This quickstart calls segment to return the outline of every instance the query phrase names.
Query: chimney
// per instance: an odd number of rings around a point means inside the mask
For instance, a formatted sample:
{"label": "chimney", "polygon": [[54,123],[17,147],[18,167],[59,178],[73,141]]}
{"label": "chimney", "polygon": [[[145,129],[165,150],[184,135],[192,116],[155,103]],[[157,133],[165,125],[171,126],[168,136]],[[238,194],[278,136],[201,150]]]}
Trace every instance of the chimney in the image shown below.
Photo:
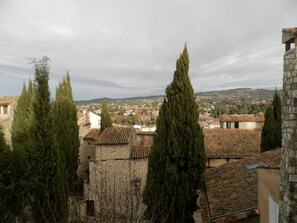
{"label": "chimney", "polygon": [[282,136],[281,169],[280,173],[281,175],[280,198],[279,221],[281,223],[297,223],[297,55],[296,51],[297,41],[297,28],[284,28],[282,31],[282,43],[285,44],[285,48],[283,72],[283,84],[282,107]]}

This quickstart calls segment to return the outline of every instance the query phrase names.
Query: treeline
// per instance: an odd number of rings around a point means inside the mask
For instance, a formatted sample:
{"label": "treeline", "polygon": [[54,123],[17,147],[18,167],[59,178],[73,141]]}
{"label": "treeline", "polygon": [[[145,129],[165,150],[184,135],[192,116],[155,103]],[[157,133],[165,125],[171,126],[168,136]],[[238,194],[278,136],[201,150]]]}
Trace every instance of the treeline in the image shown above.
{"label": "treeline", "polygon": [[271,106],[271,104],[269,103],[258,103],[256,104],[252,103],[247,102],[243,103],[235,105],[226,105],[220,104],[214,105],[214,109],[211,110],[211,116],[215,118],[219,118],[220,115],[227,114],[251,114],[264,113],[269,106]]}
{"label": "treeline", "polygon": [[76,110],[73,100],[70,78],[69,74],[62,80],[56,89],[55,100],[51,101],[49,86],[48,84],[50,71],[47,57],[43,57],[40,61],[33,60],[35,76],[34,81],[29,81],[28,87],[24,84],[21,96],[16,107],[12,127],[12,150],[7,146],[2,131],[0,135],[0,217],[0,222],[34,222],[67,222],[68,216],[68,197],[69,193],[77,193],[80,189],[76,177],[79,143]]}

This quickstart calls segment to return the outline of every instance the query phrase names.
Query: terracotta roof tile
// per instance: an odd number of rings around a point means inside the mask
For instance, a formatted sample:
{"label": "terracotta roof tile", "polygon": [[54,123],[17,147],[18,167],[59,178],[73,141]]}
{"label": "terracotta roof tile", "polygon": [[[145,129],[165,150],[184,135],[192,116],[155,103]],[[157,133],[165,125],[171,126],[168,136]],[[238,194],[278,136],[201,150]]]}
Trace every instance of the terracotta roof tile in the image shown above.
{"label": "terracotta roof tile", "polygon": [[94,128],[90,130],[83,138],[83,139],[88,140],[96,140],[98,139],[100,134],[100,130],[98,128]]}
{"label": "terracotta roof tile", "polygon": [[246,166],[260,162],[270,167],[276,167],[280,165],[280,148],[263,153],[248,157],[232,163],[222,165],[218,167],[207,169],[205,173],[205,185],[211,219],[220,216],[225,216],[232,215],[232,213],[254,208],[258,206],[258,200],[257,195],[258,183],[257,168],[251,169],[247,169]]}
{"label": "terracotta roof tile", "polygon": [[225,122],[264,122],[264,114],[262,113],[258,113],[260,114],[246,114],[242,115],[238,114],[228,115],[221,115],[220,117],[220,121]]}
{"label": "terracotta roof tile", "polygon": [[205,149],[207,157],[237,157],[248,156],[260,153],[261,133],[261,129],[222,129],[216,128],[218,129],[204,129],[205,143]]}
{"label": "terracotta roof tile", "polygon": [[149,153],[150,153],[151,147],[150,145],[134,145],[132,150],[131,157],[133,159],[137,159],[144,158],[148,157]]}
{"label": "terracotta roof tile", "polygon": [[124,144],[128,144],[130,140],[132,132],[135,131],[133,128],[129,127],[107,127],[101,134],[96,142],[96,144],[101,145],[107,145]]}
{"label": "terracotta roof tile", "polygon": [[17,96],[0,96],[0,104],[2,104],[7,105],[12,103],[16,101],[21,97]]}

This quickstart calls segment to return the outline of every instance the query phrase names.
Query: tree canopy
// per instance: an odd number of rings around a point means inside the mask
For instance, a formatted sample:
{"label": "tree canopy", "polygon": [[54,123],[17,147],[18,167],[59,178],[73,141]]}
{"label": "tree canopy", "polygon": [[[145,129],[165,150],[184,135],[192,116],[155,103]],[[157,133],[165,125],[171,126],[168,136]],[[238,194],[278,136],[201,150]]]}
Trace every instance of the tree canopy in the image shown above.
{"label": "tree canopy", "polygon": [[112,121],[110,116],[109,111],[106,100],[105,98],[102,102],[101,115],[100,128],[100,132],[101,134],[104,130],[104,129],[108,127],[112,127]]}
{"label": "tree canopy", "polygon": [[196,208],[197,191],[202,183],[202,175],[204,171],[206,158],[205,154],[203,133],[198,122],[199,115],[194,93],[188,73],[189,67],[189,58],[186,45],[183,51],[176,63],[176,69],[171,83],[166,89],[166,96],[159,112],[159,116],[157,122],[157,128],[148,162],[148,170],[147,181],[143,197],[143,200],[147,207],[145,215],[154,222],[194,222],[192,215]]}

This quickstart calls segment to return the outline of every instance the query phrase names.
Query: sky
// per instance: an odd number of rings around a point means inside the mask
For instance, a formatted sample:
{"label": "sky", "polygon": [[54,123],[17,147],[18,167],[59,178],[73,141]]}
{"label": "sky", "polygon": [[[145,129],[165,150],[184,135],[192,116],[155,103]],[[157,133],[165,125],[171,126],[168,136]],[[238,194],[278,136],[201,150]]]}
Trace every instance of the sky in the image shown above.
{"label": "sky", "polygon": [[282,28],[297,26],[296,0],[182,0],[50,0],[0,0],[0,95],[20,95],[23,84],[34,78],[34,71],[30,58],[38,59],[46,56],[50,58],[50,87],[53,98],[56,87],[66,74],[70,73],[74,98],[76,100],[85,100],[105,97],[116,98],[157,95],[163,95],[166,87],[172,80],[176,62],[185,44],[187,44],[190,61],[189,75],[195,92],[230,89],[247,87],[252,88],[282,89],[282,77],[284,46],[281,42]]}

